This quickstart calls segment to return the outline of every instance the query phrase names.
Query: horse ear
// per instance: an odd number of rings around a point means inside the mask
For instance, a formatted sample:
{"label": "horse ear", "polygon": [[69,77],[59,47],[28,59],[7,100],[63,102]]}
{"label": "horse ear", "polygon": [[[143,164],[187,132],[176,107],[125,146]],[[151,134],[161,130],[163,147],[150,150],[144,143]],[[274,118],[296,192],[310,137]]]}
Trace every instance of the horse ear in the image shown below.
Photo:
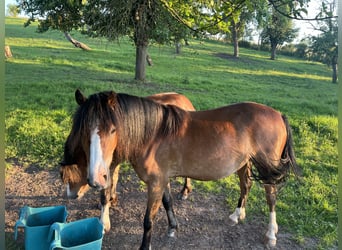
{"label": "horse ear", "polygon": [[108,103],[110,106],[114,106],[114,105],[117,101],[116,102],[117,94],[113,91],[112,90],[109,94],[108,99]]}
{"label": "horse ear", "polygon": [[86,102],[87,99],[78,88],[75,92],[75,96],[76,102],[80,105],[81,105]]}

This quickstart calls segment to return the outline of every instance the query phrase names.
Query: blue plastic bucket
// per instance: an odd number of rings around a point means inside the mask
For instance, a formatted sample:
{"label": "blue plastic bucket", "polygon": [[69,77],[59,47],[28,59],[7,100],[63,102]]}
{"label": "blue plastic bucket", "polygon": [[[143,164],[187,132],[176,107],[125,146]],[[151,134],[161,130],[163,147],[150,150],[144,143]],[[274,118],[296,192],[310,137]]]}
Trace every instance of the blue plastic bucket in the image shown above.
{"label": "blue plastic bucket", "polygon": [[50,247],[50,250],[57,249],[80,250],[101,250],[103,234],[103,226],[100,222],[98,218],[89,218],[67,223],[54,223],[50,228],[49,238],[52,239]]}
{"label": "blue plastic bucket", "polygon": [[51,243],[49,240],[49,231],[51,225],[57,222],[63,223],[66,221],[67,213],[65,206],[59,206],[43,207],[35,208],[27,206],[21,208],[19,219],[15,225],[15,241],[17,238],[17,233],[18,227],[24,227],[25,235],[25,250],[44,250],[49,249]]}

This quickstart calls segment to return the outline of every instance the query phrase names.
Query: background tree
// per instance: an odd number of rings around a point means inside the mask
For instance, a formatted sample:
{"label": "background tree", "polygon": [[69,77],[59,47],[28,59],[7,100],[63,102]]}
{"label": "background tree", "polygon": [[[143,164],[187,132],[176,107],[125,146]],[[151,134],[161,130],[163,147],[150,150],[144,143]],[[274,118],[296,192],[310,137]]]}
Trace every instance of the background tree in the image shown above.
{"label": "background tree", "polygon": [[[140,80],[145,80],[146,57],[148,45],[151,41],[162,42],[173,41],[177,44],[184,34],[188,34],[181,26],[187,27],[191,32],[198,33],[207,32],[211,33],[226,30],[232,22],[228,19],[232,17],[234,30],[241,29],[237,26],[244,23],[243,18],[249,12],[242,12],[243,8],[250,5],[252,2],[256,5],[267,3],[267,0],[260,0],[256,1],[248,0],[222,0],[218,1],[206,0],[197,1],[193,0],[184,1],[178,0],[165,1],[167,0],[117,0],[113,1],[103,0],[52,0],[48,1],[36,0],[17,0],[20,4],[20,8],[30,15],[27,25],[39,17],[39,21],[38,30],[43,32],[49,29],[58,29],[65,33],[66,37],[77,47],[81,44],[70,37],[69,31],[74,30],[80,30],[89,35],[106,37],[111,40],[127,35],[133,40],[136,47],[136,56],[135,79]],[[274,2],[287,2],[290,10],[293,6],[291,0],[271,0]],[[278,36],[276,41],[272,40],[271,44],[280,44],[283,42]],[[298,0],[295,2],[301,3],[310,0]],[[238,41],[238,35],[234,35],[235,41]]]}
{"label": "background tree", "polygon": [[[314,29],[320,32],[319,35],[310,37],[311,42],[310,51],[311,56],[310,57],[312,60],[319,61],[328,65],[332,67],[332,82],[335,83],[337,82],[338,60],[338,26],[336,18],[331,18],[318,21],[318,26]],[[319,16],[329,16],[333,17],[336,11],[337,7],[336,2],[334,1],[327,2],[323,1],[321,7],[322,5],[322,10]]]}
{"label": "background tree", "polygon": [[[285,16],[279,12],[273,7],[271,7],[270,14],[266,19],[265,27],[262,32],[262,39],[264,43],[270,44],[271,50],[271,54],[270,59],[275,61],[276,55],[277,46],[281,45],[286,42],[292,42],[295,37],[296,37],[298,33],[298,29],[293,28],[293,24],[292,19]],[[287,6],[280,7],[286,12],[289,7]]]}
{"label": "background tree", "polygon": [[[100,0],[52,0],[48,1],[34,0],[17,0],[24,11],[31,16],[26,25],[28,25],[39,17],[38,31],[44,32],[49,29],[57,29],[67,33],[73,30],[81,30],[88,35],[105,37],[111,40],[117,39],[122,36],[128,35],[133,41],[136,47],[136,57],[135,80],[144,80],[146,75],[145,69],[146,65],[147,48],[150,41],[160,41],[164,39],[160,39],[160,31],[168,27],[170,31],[168,34],[169,39],[179,40],[181,32],[179,28],[175,28],[174,23],[170,22],[171,18],[189,27],[193,27],[193,20],[198,20],[195,13],[199,13],[197,1],[188,1],[192,4],[183,4],[182,1],[170,1],[166,2],[159,0],[118,0],[114,1]],[[186,18],[184,20],[178,16],[176,12],[172,12],[174,6],[178,8],[181,15]]]}
{"label": "background tree", "polygon": [[20,11],[19,7],[17,5],[13,4],[7,4],[7,14],[8,16],[17,17],[19,15]]}
{"label": "background tree", "polygon": [[74,46],[86,50],[91,49],[86,45],[72,38],[69,32],[73,30],[77,30],[84,27],[84,23],[82,19],[82,7],[84,3],[83,1],[64,0],[52,0],[48,1],[32,0],[17,0],[19,4],[20,9],[26,13],[30,17],[25,24],[26,27],[38,19],[38,23],[37,32],[45,32],[50,29],[61,30],[59,31],[63,32],[67,40],[71,42]]}
{"label": "background tree", "polygon": [[233,56],[237,58],[238,56],[239,58],[239,41],[244,34],[245,28],[248,22],[251,22],[254,17],[254,3],[250,2],[251,1],[246,1],[244,5],[244,6],[239,9],[235,10],[237,11],[231,15],[228,20],[230,21],[229,28],[234,50]]}

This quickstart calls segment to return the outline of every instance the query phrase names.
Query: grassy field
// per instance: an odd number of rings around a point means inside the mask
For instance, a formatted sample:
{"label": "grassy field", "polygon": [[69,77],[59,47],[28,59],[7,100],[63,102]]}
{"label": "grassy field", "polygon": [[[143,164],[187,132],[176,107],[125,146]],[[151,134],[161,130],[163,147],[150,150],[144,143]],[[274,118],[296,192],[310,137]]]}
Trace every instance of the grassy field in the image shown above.
{"label": "grassy field", "polygon": [[[337,84],[331,84],[331,71],[322,64],[281,56],[275,61],[270,61],[269,53],[240,49],[240,59],[234,59],[228,56],[232,51],[232,47],[218,41],[198,40],[190,41],[190,46],[183,47],[181,55],[175,55],[173,47],[153,45],[148,49],[155,65],[147,68],[147,80],[143,83],[134,81],[135,48],[131,41],[124,38],[117,43],[110,43],[105,40],[85,38],[74,32],[74,37],[89,45],[93,49],[87,52],[74,48],[71,43],[67,42],[62,33],[56,31],[39,34],[35,32],[35,26],[23,28],[23,19],[6,18],[5,43],[11,46],[13,57],[6,61],[5,109],[6,113],[6,167],[10,168],[14,161],[24,166],[33,164],[42,168],[56,168],[61,158],[63,145],[71,125],[71,116],[75,110],[74,91],[79,87],[86,95],[105,90],[113,90],[142,96],[160,92],[175,91],[187,95],[199,111],[241,101],[254,101],[270,105],[287,115],[293,129],[297,160],[303,172],[302,179],[290,178],[287,184],[279,193],[277,207],[278,222],[281,227],[292,233],[298,241],[303,241],[306,237],[315,238],[322,249],[337,247]],[[235,207],[239,192],[237,177],[232,176],[216,182],[195,182],[195,188],[204,192],[226,192],[228,206]],[[249,218],[253,215],[268,214],[263,189],[258,183],[252,189],[247,207]]]}

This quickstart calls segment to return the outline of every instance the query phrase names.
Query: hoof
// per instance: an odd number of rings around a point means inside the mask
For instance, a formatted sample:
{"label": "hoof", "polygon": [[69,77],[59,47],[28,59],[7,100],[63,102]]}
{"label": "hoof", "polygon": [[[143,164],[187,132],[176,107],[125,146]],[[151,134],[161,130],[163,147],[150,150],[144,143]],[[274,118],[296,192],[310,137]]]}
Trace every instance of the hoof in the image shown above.
{"label": "hoof", "polygon": [[177,199],[180,200],[187,200],[188,196],[188,194],[180,192],[179,194],[178,192]]}
{"label": "hoof", "polygon": [[108,223],[104,223],[102,220],[101,222],[103,225],[103,234],[108,233],[109,233],[111,226],[110,222]]}
{"label": "hoof", "polygon": [[231,226],[236,226],[238,223],[237,219],[236,221],[231,218],[230,217],[229,224]]}
{"label": "hoof", "polygon": [[230,226],[234,226],[238,224],[238,217],[234,214],[236,213],[234,213],[230,215],[229,218]]}
{"label": "hoof", "polygon": [[276,246],[276,241],[278,240],[274,239],[268,239],[266,236],[265,242],[266,248],[269,249],[274,249]]}
{"label": "hoof", "polygon": [[102,233],[106,234],[109,233],[110,229],[110,225],[109,227],[104,227],[104,232]]}
{"label": "hoof", "polygon": [[173,238],[176,236],[176,229],[169,229],[168,232],[168,237]]}

